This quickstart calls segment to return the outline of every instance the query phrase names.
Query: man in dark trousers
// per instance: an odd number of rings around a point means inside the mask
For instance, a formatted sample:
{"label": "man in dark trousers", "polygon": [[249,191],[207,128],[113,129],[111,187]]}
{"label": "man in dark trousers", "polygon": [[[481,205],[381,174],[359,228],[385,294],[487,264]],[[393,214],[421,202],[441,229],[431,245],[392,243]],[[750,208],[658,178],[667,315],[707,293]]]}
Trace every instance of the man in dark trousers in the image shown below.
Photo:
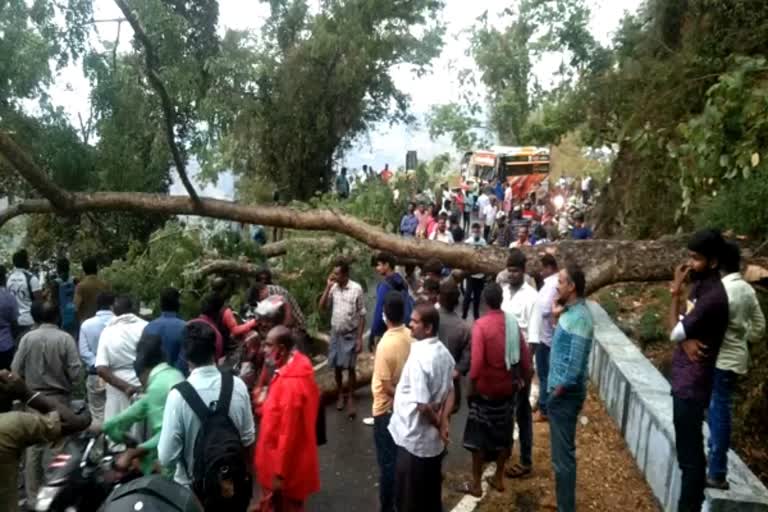
{"label": "man in dark trousers", "polygon": [[[714,230],[704,230],[694,234],[688,244],[688,261],[678,266],[670,290],[673,298],[670,309],[671,340],[677,343],[673,356],[671,381],[673,400],[673,413],[678,463],[682,474],[681,491],[678,506],[678,512],[700,512],[703,501],[706,482],[706,460],[703,443],[702,422],[711,396],[715,364],[729,321],[728,297],[720,276],[720,260],[726,244],[720,233]],[[691,284],[686,300],[683,291],[687,281]]]}

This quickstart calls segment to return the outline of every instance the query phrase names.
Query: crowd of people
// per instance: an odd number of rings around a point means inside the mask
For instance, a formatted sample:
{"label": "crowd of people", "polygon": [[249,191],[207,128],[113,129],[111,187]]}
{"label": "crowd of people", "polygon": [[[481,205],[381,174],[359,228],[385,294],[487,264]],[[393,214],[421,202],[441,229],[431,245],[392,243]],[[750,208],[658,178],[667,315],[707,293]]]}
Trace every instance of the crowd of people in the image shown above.
{"label": "crowd of people", "polygon": [[[114,294],[92,258],[82,262],[83,278],[73,279],[67,259],[58,260],[56,277],[43,284],[31,271],[26,251],[15,253],[11,273],[0,272],[0,510],[18,510],[17,471],[23,458],[25,505],[33,510],[52,449],[49,442],[85,429],[126,447],[114,462],[118,470],[165,477],[194,492],[205,510],[300,511],[320,486],[318,447],[325,442],[325,413],[309,356],[304,315],[290,291],[274,283],[268,270],[261,272],[245,293],[244,305],[237,313],[229,306],[233,288],[222,278],[213,279],[194,319],[181,319],[180,291],[169,287],[161,292],[159,316],[142,319],[131,296]],[[392,253],[380,252],[371,259],[380,278],[367,343],[373,355],[371,424],[380,478],[378,492],[382,512],[442,511],[443,462],[452,428],[463,428],[463,446],[471,455],[471,479],[461,485],[459,491],[481,497],[484,465],[496,463],[488,485],[503,492],[506,478],[524,478],[533,472],[534,423],[548,424],[558,511],[576,510],[576,426],[587,392],[588,363],[593,339],[593,319],[585,301],[586,279],[582,268],[543,252],[534,274],[520,246],[532,245],[528,227],[548,213],[523,204],[504,269],[496,275],[469,274],[446,268],[438,259],[401,267]],[[671,372],[677,452],[682,478],[679,511],[700,511],[705,486],[725,488],[734,379],[747,370],[747,340],[760,337],[766,325],[753,289],[740,277],[740,250],[715,231],[702,231],[689,240],[689,261],[677,268],[671,288],[671,339],[677,343]],[[338,411],[354,419],[357,357],[366,348],[367,308],[363,286],[351,279],[348,259],[334,261],[317,306],[330,312],[328,364],[334,371]],[[479,249],[500,239],[489,220],[471,222],[466,240],[452,213],[429,214],[421,203],[402,219],[406,234],[450,243],[458,239]],[[85,382],[87,410],[74,412],[69,406],[81,381]],[[701,428],[707,409],[711,435],[706,459]],[[511,461],[514,430],[519,432],[519,459]],[[462,407],[467,407],[467,421],[458,426],[453,416]],[[447,212],[462,201],[455,197],[442,203]]]}
{"label": "crowd of people", "polygon": [[415,196],[400,221],[399,232],[402,236],[434,240],[450,244],[466,242],[477,245],[479,238],[468,236],[470,231],[474,234],[477,227],[485,244],[509,248],[541,244],[563,239],[585,240],[593,237],[592,231],[585,223],[585,211],[591,200],[591,192],[585,191],[579,196],[565,183],[551,188],[546,181],[522,197],[514,192],[514,187],[510,184],[496,180],[489,183],[476,183],[471,188],[463,183],[455,189],[449,189],[445,183],[435,190]]}

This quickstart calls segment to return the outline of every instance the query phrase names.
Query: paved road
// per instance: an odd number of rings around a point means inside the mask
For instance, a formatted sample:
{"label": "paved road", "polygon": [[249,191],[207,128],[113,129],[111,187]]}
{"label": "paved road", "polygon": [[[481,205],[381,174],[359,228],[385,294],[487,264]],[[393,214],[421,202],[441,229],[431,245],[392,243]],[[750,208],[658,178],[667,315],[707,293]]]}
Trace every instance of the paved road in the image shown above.
{"label": "paved road", "polygon": [[[336,512],[340,510],[365,511],[378,511],[378,467],[376,461],[372,427],[363,424],[360,417],[362,413],[370,411],[372,401],[370,389],[366,387],[356,393],[358,400],[358,418],[353,421],[348,420],[346,414],[335,411],[335,404],[328,404],[326,411],[326,417],[328,433],[328,444],[319,449],[320,463],[321,491],[309,500],[307,509],[317,512]],[[462,448],[461,439],[466,419],[466,404],[452,420],[451,443],[448,455],[444,464],[445,470],[466,469],[469,463],[469,454]]]}

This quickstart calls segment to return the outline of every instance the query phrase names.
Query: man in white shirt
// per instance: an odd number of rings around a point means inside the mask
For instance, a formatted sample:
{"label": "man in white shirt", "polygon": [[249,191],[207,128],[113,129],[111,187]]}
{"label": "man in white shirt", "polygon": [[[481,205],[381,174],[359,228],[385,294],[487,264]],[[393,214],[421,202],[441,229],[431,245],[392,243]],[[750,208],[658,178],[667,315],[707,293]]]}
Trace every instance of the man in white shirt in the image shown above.
{"label": "man in white shirt", "polygon": [[727,242],[720,260],[721,270],[724,276],[722,280],[728,299],[729,316],[728,325],[716,362],[713,379],[713,388],[707,417],[710,433],[708,444],[709,449],[707,469],[707,486],[723,489],[728,489],[727,474],[727,453],[729,449],[732,424],[732,410],[733,394],[738,378],[746,374],[749,366],[749,342],[753,343],[761,339],[765,332],[766,322],[754,289],[743,279],[740,273],[741,256],[739,246],[732,242]]}
{"label": "man in white shirt", "polygon": [[[163,426],[158,444],[158,455],[161,465],[165,467],[176,467],[174,480],[181,485],[191,486],[194,463],[195,443],[201,428],[201,422],[177,389],[172,389],[167,398],[163,420]],[[220,396],[222,379],[221,373],[215,364],[215,353],[216,335],[212,327],[203,322],[194,320],[188,323],[185,331],[184,348],[191,374],[187,379],[201,399],[209,408],[213,408]],[[252,450],[255,437],[255,431],[250,399],[246,386],[241,379],[235,376],[229,409],[229,416],[239,433],[244,452],[247,462],[254,459],[248,452]]]}
{"label": "man in white shirt", "polygon": [[24,334],[30,330],[34,324],[31,313],[31,306],[33,301],[42,299],[42,287],[38,278],[32,274],[29,270],[30,265],[27,250],[21,249],[12,256],[14,268],[8,276],[6,282],[6,289],[16,298],[18,305],[19,315],[17,323],[18,327],[15,337],[18,342]]}
{"label": "man in white shirt", "polygon": [[438,218],[438,222],[437,227],[430,237],[430,240],[451,244],[455,243],[453,237],[451,233],[447,228],[447,214],[441,213]]}
{"label": "man in white shirt", "polygon": [[102,292],[97,296],[96,303],[97,310],[94,316],[85,320],[80,327],[79,338],[79,346],[80,356],[85,365],[87,375],[86,382],[86,388],[88,404],[94,425],[101,425],[104,420],[104,410],[106,398],[106,384],[102,378],[98,376],[95,363],[100,337],[105,327],[114,317],[112,309],[116,297],[110,292]]}
{"label": "man in white shirt", "polygon": [[486,241],[490,242],[490,237],[491,231],[496,221],[497,211],[498,213],[497,201],[495,197],[491,197],[488,204],[486,205],[484,209],[480,210],[482,218],[484,222],[484,237]]}
{"label": "man in white shirt", "polygon": [[[511,249],[507,260],[508,282],[503,287],[503,298],[502,311],[514,315],[530,349],[531,357],[534,357],[540,340],[539,332],[541,325],[538,309],[538,291],[525,281],[526,257],[520,249]],[[510,478],[518,478],[530,474],[532,470],[532,449],[533,437],[532,410],[530,402],[531,386],[530,382],[519,392],[516,410],[516,418],[520,439],[520,452],[521,462],[509,468],[505,474]]]}
{"label": "man in white shirt", "polygon": [[485,189],[484,188],[479,196],[476,201],[477,211],[478,211],[478,215],[482,218],[485,207],[490,204],[490,198]]}
{"label": "man in white shirt", "polygon": [[437,337],[440,316],[438,312],[431,304],[419,304],[412,313],[410,326],[414,341],[396,389],[393,412],[389,426],[389,431],[397,447],[395,495],[396,508],[399,512],[442,511],[442,480],[441,461],[449,436],[449,423],[454,404],[453,373],[455,362],[449,351]]}
{"label": "man in white shirt", "polygon": [[544,280],[542,287],[538,293],[538,302],[540,325],[540,343],[536,349],[535,359],[537,372],[539,380],[539,391],[538,410],[534,418],[534,422],[542,422],[547,421],[547,403],[548,399],[547,384],[549,371],[551,346],[556,322],[552,310],[553,304],[558,294],[558,264],[555,258],[550,254],[545,254],[541,259],[542,276]]}
{"label": "man in white shirt", "polygon": [[133,314],[133,302],[130,296],[123,295],[116,298],[113,308],[115,317],[108,322],[100,335],[98,345],[95,362],[97,373],[107,384],[106,389],[106,399],[104,413],[104,421],[111,419],[129,407],[131,403],[131,397],[140,390],[141,385],[134,369],[134,364],[136,357],[136,348],[147,322]]}

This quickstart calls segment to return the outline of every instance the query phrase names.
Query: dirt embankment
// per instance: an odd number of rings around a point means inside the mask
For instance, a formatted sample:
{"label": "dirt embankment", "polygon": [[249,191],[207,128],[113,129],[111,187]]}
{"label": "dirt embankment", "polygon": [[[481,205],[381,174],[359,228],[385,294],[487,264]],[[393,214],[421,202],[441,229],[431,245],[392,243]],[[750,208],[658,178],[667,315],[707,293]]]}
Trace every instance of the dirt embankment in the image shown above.
{"label": "dirt embankment", "polygon": [[[669,377],[673,345],[668,340],[666,321],[671,298],[666,284],[623,284],[607,287],[592,297],[599,302],[627,335],[640,347],[643,352],[664,375]],[[768,485],[768,335],[750,347],[750,369],[748,374],[739,380],[734,400],[734,410],[732,446],[763,483]],[[757,287],[764,313],[768,314],[768,291]]]}
{"label": "dirt embankment", "polygon": [[[594,390],[590,390],[577,426],[576,450],[577,462],[577,509],[598,511],[629,510],[636,512],[654,512],[660,510],[651,491],[631,456],[624,441]],[[528,479],[505,479],[505,492],[490,490],[477,508],[478,512],[510,511],[531,512],[542,510],[556,510],[554,475],[550,455],[549,426],[545,423],[536,423],[534,427],[534,472]],[[453,488],[470,478],[470,457],[467,453],[467,472],[449,475],[445,486]],[[446,489],[446,503],[458,502],[459,495]],[[511,462],[519,462],[519,445],[516,440]]]}

